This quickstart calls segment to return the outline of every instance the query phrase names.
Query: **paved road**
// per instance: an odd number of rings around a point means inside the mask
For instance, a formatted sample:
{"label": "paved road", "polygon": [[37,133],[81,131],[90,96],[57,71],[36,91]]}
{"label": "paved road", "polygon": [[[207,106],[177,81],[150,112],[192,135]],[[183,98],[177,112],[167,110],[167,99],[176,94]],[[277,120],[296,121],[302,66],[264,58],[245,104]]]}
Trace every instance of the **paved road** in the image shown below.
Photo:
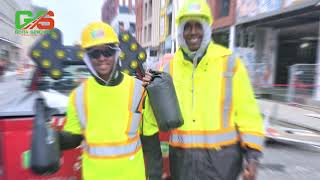
{"label": "paved road", "polygon": [[262,99],[258,99],[258,103],[260,106],[261,112],[265,115],[269,116],[270,118],[280,120],[286,122],[291,123],[305,127],[320,132],[320,119],[318,118],[320,114],[315,111],[302,108],[289,105],[284,103]]}
{"label": "paved road", "polygon": [[[259,169],[259,173],[258,180],[320,180],[320,149],[307,147],[276,143],[267,146],[263,160]],[[6,105],[14,100],[18,95],[24,91],[23,82],[19,80],[14,76],[5,77],[4,81],[0,82],[0,108]]]}
{"label": "paved road", "polygon": [[305,146],[299,146],[284,144],[277,143],[275,144],[267,145],[263,160],[260,166],[258,180],[320,180],[320,148],[312,148]]}

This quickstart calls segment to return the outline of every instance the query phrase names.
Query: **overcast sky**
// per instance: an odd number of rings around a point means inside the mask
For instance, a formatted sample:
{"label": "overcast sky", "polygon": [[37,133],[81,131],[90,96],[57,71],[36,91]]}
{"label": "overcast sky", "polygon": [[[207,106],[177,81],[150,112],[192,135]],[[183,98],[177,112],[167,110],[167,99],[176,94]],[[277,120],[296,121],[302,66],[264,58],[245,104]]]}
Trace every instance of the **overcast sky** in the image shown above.
{"label": "overcast sky", "polygon": [[55,13],[54,18],[56,28],[60,29],[63,33],[64,45],[71,45],[75,42],[80,42],[81,34],[83,28],[89,23],[95,21],[101,21],[101,8],[104,0],[88,0],[84,1],[74,0],[32,0],[33,4],[47,8],[48,10],[52,10]]}

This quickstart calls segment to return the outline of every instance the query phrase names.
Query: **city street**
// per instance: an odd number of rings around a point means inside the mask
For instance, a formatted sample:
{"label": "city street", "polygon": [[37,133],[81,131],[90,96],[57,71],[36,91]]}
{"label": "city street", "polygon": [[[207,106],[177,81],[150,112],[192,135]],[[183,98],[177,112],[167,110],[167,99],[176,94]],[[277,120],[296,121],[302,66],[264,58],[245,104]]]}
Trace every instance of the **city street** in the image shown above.
{"label": "city street", "polygon": [[315,180],[319,180],[320,176],[320,148],[311,147],[303,146],[299,146],[287,144],[275,143],[266,146],[264,157],[259,168],[258,180]]}
{"label": "city street", "polygon": [[1,98],[0,105],[0,109],[4,109],[6,105],[10,104],[10,102],[14,101],[18,95],[23,93],[25,91],[24,82],[19,80],[18,80],[17,76],[13,75],[10,75],[2,77],[2,81],[0,81],[0,100]]}
{"label": "city street", "polygon": [[[263,159],[259,167],[259,171],[258,180],[289,180],[299,180],[303,179],[310,180],[319,180],[320,176],[320,147],[313,147],[301,145],[278,143],[273,143],[268,145],[267,143]],[[16,76],[8,76],[3,78],[5,79],[0,83],[0,109],[6,109],[6,106],[11,102],[15,101],[25,90],[24,85],[27,83],[22,80],[18,80]]]}
{"label": "city street", "polygon": [[[164,162],[163,179],[169,172],[168,154],[169,148],[167,135],[164,139],[161,124],[177,131],[172,131],[171,142],[178,147],[188,149],[217,147],[234,142],[259,149],[265,144],[256,180],[320,180],[320,0],[102,0],[80,1],[0,0],[0,180],[105,179],[141,179],[151,179],[152,171],[143,168],[143,159],[135,155],[141,148],[148,149],[148,145],[139,141],[139,133],[159,132]],[[209,174],[197,172],[199,168],[186,167],[191,175],[181,179],[216,179]],[[216,160],[206,164],[232,170],[234,168],[225,166],[227,160]],[[192,152],[192,165],[199,159],[206,159],[202,154]],[[56,141],[62,149],[69,149],[60,156],[50,151],[59,150]],[[60,130],[64,128],[64,132],[52,132],[51,128]],[[139,86],[139,81],[133,79],[142,79],[144,87]],[[166,72],[172,77],[167,79],[167,74],[158,71]],[[155,93],[149,91],[157,86]],[[41,160],[50,160],[47,165]],[[68,110],[68,120],[65,116]],[[242,180],[241,174],[237,180]]]}

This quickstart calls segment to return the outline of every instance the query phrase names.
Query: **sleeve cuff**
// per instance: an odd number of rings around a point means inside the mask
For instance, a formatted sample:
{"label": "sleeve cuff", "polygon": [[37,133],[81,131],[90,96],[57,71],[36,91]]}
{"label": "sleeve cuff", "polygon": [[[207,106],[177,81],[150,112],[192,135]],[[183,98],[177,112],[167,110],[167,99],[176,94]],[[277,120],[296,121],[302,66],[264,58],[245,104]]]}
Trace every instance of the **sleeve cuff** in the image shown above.
{"label": "sleeve cuff", "polygon": [[241,145],[244,147],[248,147],[255,150],[261,151],[263,150],[264,140],[264,135],[260,133],[242,133],[241,136]]}
{"label": "sleeve cuff", "polygon": [[246,151],[245,155],[245,159],[248,161],[252,160],[256,161],[260,161],[259,160],[263,155],[263,153],[262,152],[255,149],[247,148]]}

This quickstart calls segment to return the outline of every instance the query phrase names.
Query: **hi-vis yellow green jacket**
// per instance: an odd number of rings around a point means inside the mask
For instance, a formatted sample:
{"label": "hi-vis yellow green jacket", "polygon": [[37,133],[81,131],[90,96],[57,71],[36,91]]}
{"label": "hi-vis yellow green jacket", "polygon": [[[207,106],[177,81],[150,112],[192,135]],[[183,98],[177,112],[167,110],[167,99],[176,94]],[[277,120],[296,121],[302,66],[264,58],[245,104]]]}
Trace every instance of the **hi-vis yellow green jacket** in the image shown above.
{"label": "hi-vis yellow green jacket", "polygon": [[[140,100],[143,92],[142,82],[124,74],[124,80],[117,86],[100,86],[92,76],[71,93],[67,114],[67,121],[63,130],[76,134],[80,134],[84,137],[82,161],[82,170],[83,178],[87,180],[126,180],[130,179],[141,180],[145,180],[145,173],[143,155],[141,148],[140,136],[141,120],[141,114],[136,110],[141,108]],[[143,124],[143,131],[144,135],[154,135],[158,130],[156,123],[153,118],[147,118],[151,121],[146,120]],[[150,105],[146,102],[147,105],[145,110],[150,110]]]}
{"label": "hi-vis yellow green jacket", "polygon": [[181,48],[176,52],[174,57],[170,64],[164,67],[164,71],[169,72],[172,76],[179,102],[180,107],[184,120],[183,126],[171,132],[170,143],[171,146],[185,148],[216,148],[237,143],[240,138],[242,146],[247,146],[261,151],[263,147],[264,132],[263,123],[253,92],[246,69],[240,59],[234,58],[230,50],[210,42],[207,51],[196,68],[194,68],[193,63],[185,59]]}

